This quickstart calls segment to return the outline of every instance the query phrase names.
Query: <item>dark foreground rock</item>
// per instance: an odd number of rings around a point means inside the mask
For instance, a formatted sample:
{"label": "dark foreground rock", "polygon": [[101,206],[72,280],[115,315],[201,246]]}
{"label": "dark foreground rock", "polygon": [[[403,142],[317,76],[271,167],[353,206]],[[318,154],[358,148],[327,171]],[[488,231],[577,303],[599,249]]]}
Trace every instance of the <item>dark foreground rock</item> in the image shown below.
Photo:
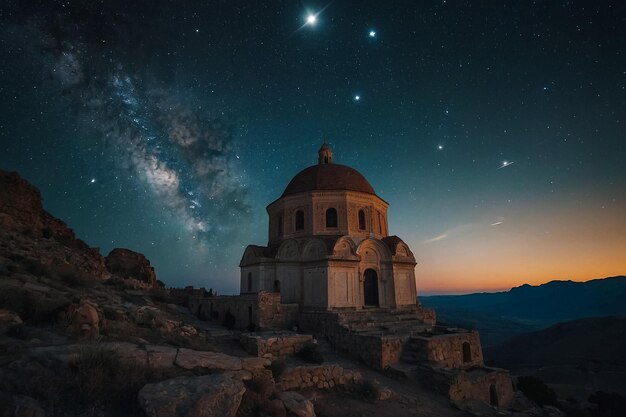
{"label": "dark foreground rock", "polygon": [[141,407],[148,417],[235,417],[245,390],[242,382],[227,375],[219,374],[212,374],[198,377],[179,377],[144,386],[139,392],[138,398]]}

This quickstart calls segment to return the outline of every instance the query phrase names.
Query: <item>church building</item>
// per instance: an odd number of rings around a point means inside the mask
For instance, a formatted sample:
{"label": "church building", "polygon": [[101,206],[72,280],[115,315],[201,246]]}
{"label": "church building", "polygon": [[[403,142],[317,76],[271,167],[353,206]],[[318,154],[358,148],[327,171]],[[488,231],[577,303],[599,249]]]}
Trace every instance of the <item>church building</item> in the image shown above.
{"label": "church building", "polygon": [[299,172],[289,183],[280,197],[268,205],[269,227],[267,246],[248,245],[240,262],[241,277],[240,290],[242,295],[264,291],[280,293],[281,303],[297,304],[301,307],[326,310],[339,309],[361,309],[371,307],[395,308],[416,307],[415,258],[408,245],[395,235],[389,236],[387,215],[388,203],[377,195],[370,183],[356,170],[347,166],[334,163],[332,150],[325,142],[318,151],[318,163]]}

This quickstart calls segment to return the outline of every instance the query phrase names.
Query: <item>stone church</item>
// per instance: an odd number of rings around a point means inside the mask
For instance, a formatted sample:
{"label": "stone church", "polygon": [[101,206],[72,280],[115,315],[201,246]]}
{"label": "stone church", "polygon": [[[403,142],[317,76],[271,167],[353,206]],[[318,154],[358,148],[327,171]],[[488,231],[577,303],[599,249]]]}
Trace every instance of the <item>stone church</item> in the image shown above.
{"label": "stone church", "polygon": [[306,308],[325,309],[349,308],[357,310],[370,307],[400,308],[416,306],[415,258],[408,246],[398,236],[389,236],[387,215],[388,203],[376,194],[372,186],[360,172],[347,166],[334,163],[332,150],[325,142],[319,150],[318,163],[299,172],[289,183],[280,197],[266,207],[269,218],[269,237],[267,246],[248,245],[240,262],[241,278],[241,294],[256,293],[263,291],[279,292],[283,303],[294,303]]}
{"label": "stone church", "polygon": [[[436,324],[436,312],[420,305],[416,297],[415,258],[408,246],[398,236],[389,236],[387,216],[388,203],[378,196],[371,185],[357,170],[334,163],[332,150],[325,142],[319,150],[318,163],[299,172],[289,183],[280,197],[268,205],[269,235],[267,246],[248,245],[240,262],[240,294],[236,296],[212,296],[204,294],[190,294],[185,289],[170,295],[179,297],[201,319],[225,322],[228,317],[234,327],[257,331],[246,336],[251,340],[276,339],[275,330],[294,329],[327,339],[334,348],[349,353],[371,367],[408,380],[413,379],[444,393],[454,401],[478,400],[493,406],[504,406],[513,399],[513,387],[508,371],[485,366],[478,332]],[[303,334],[293,334],[291,338],[300,339]],[[284,333],[280,340],[291,340]]]}

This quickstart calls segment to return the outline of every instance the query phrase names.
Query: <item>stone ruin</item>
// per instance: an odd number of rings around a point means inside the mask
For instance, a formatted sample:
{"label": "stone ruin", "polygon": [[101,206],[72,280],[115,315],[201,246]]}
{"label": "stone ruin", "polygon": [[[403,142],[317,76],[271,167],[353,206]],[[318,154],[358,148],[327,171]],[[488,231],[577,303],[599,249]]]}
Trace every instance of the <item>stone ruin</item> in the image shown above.
{"label": "stone ruin", "polygon": [[[256,331],[243,333],[241,344],[250,354],[271,359],[292,355],[304,342],[312,340],[312,336],[326,338],[335,349],[346,352],[371,367],[396,378],[425,382],[435,390],[448,396],[451,400],[461,402],[474,399],[495,406],[506,406],[513,398],[513,387],[510,375],[507,370],[485,366],[478,332],[474,331],[437,325],[435,311],[418,306],[402,309],[373,308],[358,310],[323,310],[305,309],[293,304],[280,304],[280,293],[261,292],[244,296],[224,296],[214,297],[202,296],[190,289],[190,296],[184,300],[193,313],[202,319],[222,323],[226,314],[231,314],[235,319],[234,328],[244,329],[252,327]],[[297,382],[286,383],[305,386],[311,381],[294,378]],[[298,329],[300,333],[284,332]]]}

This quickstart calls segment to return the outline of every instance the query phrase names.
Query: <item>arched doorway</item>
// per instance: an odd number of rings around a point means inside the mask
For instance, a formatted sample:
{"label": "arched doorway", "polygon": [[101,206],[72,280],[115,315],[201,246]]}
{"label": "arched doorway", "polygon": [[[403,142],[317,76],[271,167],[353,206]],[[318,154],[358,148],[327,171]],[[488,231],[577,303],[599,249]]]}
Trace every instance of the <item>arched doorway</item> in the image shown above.
{"label": "arched doorway", "polygon": [[376,271],[372,269],[367,269],[364,274],[364,306],[379,306],[378,285],[378,279]]}
{"label": "arched doorway", "polygon": [[468,342],[464,342],[462,346],[463,360],[464,364],[465,363],[471,362],[471,348],[469,343]]}
{"label": "arched doorway", "polygon": [[489,389],[490,399],[490,404],[493,406],[498,406],[498,397],[496,388],[494,384],[491,384]]}

